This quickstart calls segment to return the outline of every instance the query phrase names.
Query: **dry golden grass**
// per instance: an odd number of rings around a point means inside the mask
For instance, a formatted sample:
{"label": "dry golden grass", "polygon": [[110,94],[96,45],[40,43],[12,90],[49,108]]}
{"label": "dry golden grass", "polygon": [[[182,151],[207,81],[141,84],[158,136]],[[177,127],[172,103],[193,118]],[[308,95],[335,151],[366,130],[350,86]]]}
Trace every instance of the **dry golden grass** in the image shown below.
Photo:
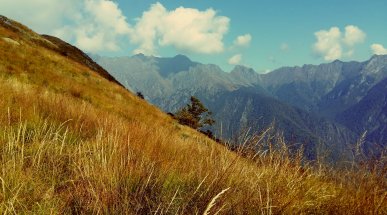
{"label": "dry golden grass", "polygon": [[[0,39],[0,213],[7,214],[217,214],[387,214],[386,168],[373,168],[357,166],[353,168],[336,170],[319,163],[311,165],[302,161],[302,155],[290,156],[287,149],[279,139],[272,143],[261,141],[260,145],[267,144],[269,150],[252,153],[243,149],[233,152],[191,129],[179,125],[168,116],[120,87],[102,78],[94,72],[52,51],[43,48],[33,40],[0,27],[0,36],[19,41],[19,46]],[[246,138],[247,145],[258,142],[260,135]]]}

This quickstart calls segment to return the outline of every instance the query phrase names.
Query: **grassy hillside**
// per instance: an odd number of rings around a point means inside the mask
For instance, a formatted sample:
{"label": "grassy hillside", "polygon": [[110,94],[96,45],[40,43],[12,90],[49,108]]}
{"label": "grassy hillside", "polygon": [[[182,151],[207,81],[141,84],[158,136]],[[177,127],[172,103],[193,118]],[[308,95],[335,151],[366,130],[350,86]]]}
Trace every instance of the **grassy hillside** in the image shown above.
{"label": "grassy hillside", "polygon": [[[300,156],[288,156],[286,148],[270,148],[262,153],[252,154],[245,150],[232,152],[193,130],[179,125],[168,116],[126,90],[121,86],[85,65],[61,53],[58,46],[19,24],[0,16],[0,214],[242,214],[308,214],[383,214],[387,213],[385,166],[381,169],[356,166],[352,169],[336,171],[321,164],[313,165],[302,163]],[[267,142],[259,140],[260,136],[242,138],[246,143]],[[279,141],[272,145],[281,145]]]}

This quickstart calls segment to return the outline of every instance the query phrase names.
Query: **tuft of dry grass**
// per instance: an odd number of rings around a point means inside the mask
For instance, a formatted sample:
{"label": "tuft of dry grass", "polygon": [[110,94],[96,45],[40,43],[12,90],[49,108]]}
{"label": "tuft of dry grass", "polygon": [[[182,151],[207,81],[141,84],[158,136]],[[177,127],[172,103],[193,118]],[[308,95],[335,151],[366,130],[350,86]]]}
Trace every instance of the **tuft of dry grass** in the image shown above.
{"label": "tuft of dry grass", "polygon": [[302,153],[290,153],[282,139],[270,137],[268,132],[242,137],[243,146],[234,151],[218,144],[189,128],[179,125],[167,115],[119,86],[103,78],[90,69],[36,43],[36,34],[33,40],[28,37],[0,27],[0,37],[6,37],[18,42],[17,47],[0,39],[0,213],[5,214],[164,214],[362,214],[387,214],[385,157],[373,162],[380,165],[356,165],[349,168],[335,169],[322,163],[311,164],[302,160]]}

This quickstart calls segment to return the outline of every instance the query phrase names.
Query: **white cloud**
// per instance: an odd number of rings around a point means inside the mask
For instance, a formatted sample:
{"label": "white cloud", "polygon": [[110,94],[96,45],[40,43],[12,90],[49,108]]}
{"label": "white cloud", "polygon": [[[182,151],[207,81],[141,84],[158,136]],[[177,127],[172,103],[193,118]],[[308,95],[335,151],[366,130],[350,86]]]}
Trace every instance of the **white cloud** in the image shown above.
{"label": "white cloud", "polygon": [[280,47],[280,50],[284,51],[288,51],[289,49],[289,45],[286,43],[282,43]]}
{"label": "white cloud", "polygon": [[250,43],[252,39],[252,36],[249,34],[244,34],[246,35],[241,35],[236,38],[234,42],[234,45],[239,46],[248,46]]}
{"label": "white cloud", "polygon": [[146,54],[148,55],[156,53],[156,46],[155,41],[158,36],[158,29],[160,26],[162,17],[166,14],[166,9],[159,3],[158,3],[151,6],[150,10],[143,13],[142,17],[138,19],[135,27],[131,34],[131,42],[140,46],[134,52],[135,54],[140,53]]}
{"label": "white cloud", "polygon": [[128,37],[130,31],[130,27],[121,11],[116,3],[112,1],[100,0],[68,0],[64,1],[60,0],[36,0],[32,1],[18,0],[0,0],[0,13],[23,23],[40,33],[51,34],[59,37],[74,44],[80,48],[88,52],[109,51],[114,51],[119,49],[118,41],[120,36]]}
{"label": "white cloud", "polygon": [[379,44],[373,44],[371,45],[371,49],[373,53],[373,54],[380,55],[387,55],[387,47],[386,49],[383,45]]}
{"label": "white cloud", "polygon": [[354,53],[354,46],[360,43],[364,42],[366,35],[361,29],[353,25],[345,26],[345,31],[344,36],[338,27],[332,27],[328,30],[321,30],[315,33],[316,38],[317,40],[313,47],[315,53],[319,56],[324,58],[324,60],[329,61],[335,60],[344,57],[342,56],[349,57]]}
{"label": "white cloud", "polygon": [[235,55],[230,58],[229,57],[228,63],[231,65],[235,65],[240,64],[240,63],[242,59],[242,55],[241,54],[237,54]]}
{"label": "white cloud", "polygon": [[211,8],[203,11],[197,9],[180,7],[169,11],[160,3],[154,4],[138,18],[133,21],[133,26],[129,24],[126,18],[115,1],[105,0],[36,0],[32,1],[20,0],[0,0],[0,13],[25,24],[37,32],[54,35],[74,44],[87,52],[116,51],[120,49],[122,43],[129,41],[137,47],[134,53],[157,54],[158,47],[171,46],[182,52],[193,52],[207,54],[224,52],[223,38],[229,28],[229,18],[218,15],[216,11]]}
{"label": "white cloud", "polygon": [[94,18],[95,23],[97,23],[102,26],[111,28],[115,32],[119,34],[126,34],[130,32],[128,23],[126,21],[126,17],[122,13],[117,4],[111,1],[101,0],[85,0],[85,7],[86,11],[90,14],[92,18]]}
{"label": "white cloud", "polygon": [[132,42],[140,47],[134,53],[154,54],[157,53],[157,46],[172,46],[181,51],[201,53],[206,54],[219,53],[224,50],[223,37],[225,33],[227,33],[229,26],[229,18],[222,16],[217,16],[216,11],[209,9],[202,11],[192,8],[188,8],[180,7],[169,12],[161,3],[156,3],[138,19],[131,35]]}
{"label": "white cloud", "polygon": [[71,23],[54,31],[53,34],[69,41],[74,41],[74,44],[84,50],[89,52],[108,51],[116,51],[120,49],[118,42],[121,37],[127,38],[131,31],[130,26],[122,12],[118,7],[118,5],[112,1],[100,0],[85,0],[83,6],[83,7],[78,15],[71,17]]}
{"label": "white cloud", "polygon": [[341,33],[338,27],[332,27],[329,31],[323,30],[316,32],[315,35],[317,39],[317,41],[314,45],[314,49],[317,54],[324,57],[324,59],[328,61],[337,59],[341,57],[342,55],[342,48],[340,43]]}
{"label": "white cloud", "polygon": [[345,35],[343,39],[343,41],[346,45],[351,46],[355,45],[355,44],[364,42],[366,35],[363,31],[356,26],[350,25],[345,27]]}

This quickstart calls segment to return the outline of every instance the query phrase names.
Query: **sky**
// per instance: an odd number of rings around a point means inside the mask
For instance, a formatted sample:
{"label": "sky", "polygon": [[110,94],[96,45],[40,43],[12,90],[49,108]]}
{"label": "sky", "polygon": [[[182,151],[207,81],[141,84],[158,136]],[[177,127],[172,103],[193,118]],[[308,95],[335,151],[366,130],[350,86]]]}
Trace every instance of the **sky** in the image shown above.
{"label": "sky", "polygon": [[167,0],[163,1],[135,0],[0,0],[0,14],[20,22],[41,34],[48,34],[56,36],[80,48],[85,52],[106,56],[131,56],[138,53],[163,57],[172,57],[178,54],[183,54],[198,62],[216,64],[226,71],[230,71],[236,65],[249,66],[261,74],[283,66],[301,66],[305,64],[319,64],[333,61],[337,59],[344,61],[365,61],[374,54],[387,54],[387,0],[222,0]]}

